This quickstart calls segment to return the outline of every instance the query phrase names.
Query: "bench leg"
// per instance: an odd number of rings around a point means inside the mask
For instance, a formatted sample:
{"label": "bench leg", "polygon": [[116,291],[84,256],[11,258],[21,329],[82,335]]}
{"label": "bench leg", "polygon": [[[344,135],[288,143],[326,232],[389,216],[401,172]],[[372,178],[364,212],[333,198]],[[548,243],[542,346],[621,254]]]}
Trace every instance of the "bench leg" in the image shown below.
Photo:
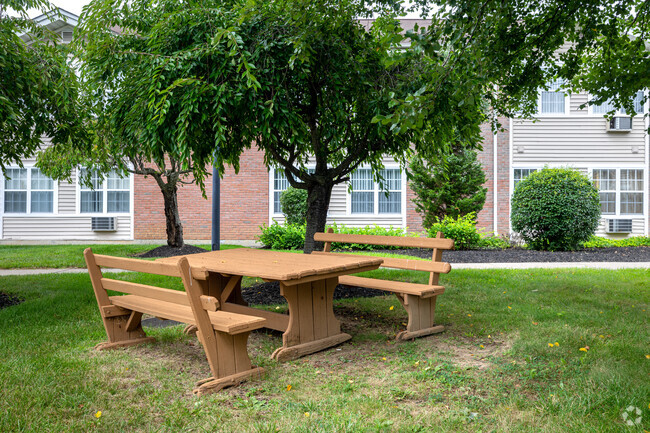
{"label": "bench leg", "polygon": [[142,314],[133,310],[129,315],[125,315],[109,317],[102,317],[104,325],[108,338],[108,342],[101,343],[94,347],[97,350],[104,350],[130,346],[155,341],[153,337],[148,337],[142,328],[140,321]]}
{"label": "bench leg", "polygon": [[396,294],[400,302],[406,310],[408,314],[408,319],[407,330],[397,334],[397,340],[407,340],[429,335],[442,332],[444,331],[444,326],[440,325],[434,325],[436,300],[437,296],[426,298],[422,298],[418,296],[405,294],[406,295]]}
{"label": "bench leg", "polygon": [[[214,331],[216,342],[216,361],[213,356],[208,356],[212,377],[200,381],[196,383],[196,388],[192,391],[197,395],[202,395],[218,391],[226,387],[233,386],[238,384],[252,377],[260,377],[264,370],[261,368],[252,366],[251,362],[247,349],[247,343],[250,332],[247,332],[235,335],[230,335],[224,332]],[[197,331],[197,336],[200,342],[204,345],[204,339],[200,331]],[[209,350],[206,350],[206,355],[208,355]]]}

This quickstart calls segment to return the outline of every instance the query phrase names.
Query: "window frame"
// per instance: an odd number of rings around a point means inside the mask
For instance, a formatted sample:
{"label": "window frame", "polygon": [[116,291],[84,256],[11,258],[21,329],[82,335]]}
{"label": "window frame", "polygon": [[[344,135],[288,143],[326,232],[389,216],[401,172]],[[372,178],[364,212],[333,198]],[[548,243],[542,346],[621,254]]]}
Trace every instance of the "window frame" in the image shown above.
{"label": "window frame", "polygon": [[[647,186],[646,171],[643,167],[590,167],[590,177],[593,183],[593,176],[595,170],[614,170],[616,176],[615,187],[615,213],[602,213],[602,218],[608,218],[621,217],[629,219],[636,218],[646,218],[646,202],[647,198],[646,191]],[[621,212],[621,193],[625,192],[636,193],[641,194],[642,199],[641,208],[641,213],[625,213]],[[639,190],[627,190],[623,191],[621,188],[621,172],[625,170],[640,172],[642,176],[642,188]],[[601,191],[599,188],[598,192],[614,192],[610,190],[605,190]]]}
{"label": "window frame", "polygon": [[129,186],[128,193],[129,191],[129,208],[127,211],[117,212],[108,212],[108,191],[128,191],[124,189],[108,189],[108,174],[105,175],[101,183],[101,187],[94,190],[102,193],[102,212],[81,212],[81,196],[82,191],[94,191],[89,189],[82,189],[82,186],[80,182],[80,175],[83,169],[78,167],[76,171],[76,214],[86,216],[125,216],[132,215],[134,211],[134,193],[133,174],[129,172],[127,177],[121,179],[127,181]]}
{"label": "window frame", "polygon": [[562,117],[570,115],[570,93],[565,89],[560,93],[564,93],[564,113],[542,113],[542,92],[557,93],[561,92],[552,92],[543,88],[539,88],[537,92],[538,92],[537,101],[537,112],[536,117]]}
{"label": "window frame", "polygon": [[536,172],[540,170],[540,168],[534,167],[513,167],[512,170],[512,190],[513,194],[518,182],[520,182],[525,179],[525,177],[520,179],[517,181],[515,178],[515,172],[518,170],[527,170],[529,171],[528,176],[534,172]]}
{"label": "window frame", "polygon": [[[594,97],[589,93],[587,93],[587,98],[589,103],[588,106],[588,114],[589,116],[605,118],[610,111],[603,113],[595,113],[593,109],[597,106],[590,104]],[[631,117],[630,113],[623,113],[620,109],[616,109],[616,111],[610,116],[615,117]],[[641,116],[645,115],[647,110],[646,103],[640,105],[644,112],[637,112],[634,117]],[[645,96],[646,92],[642,90],[636,93],[641,93]]]}
{"label": "window frame", "polygon": [[[269,171],[269,207],[270,223],[272,223],[275,218],[280,218],[284,217],[284,213],[281,210],[281,206],[279,212],[275,212],[275,192],[283,192],[291,186],[282,167],[272,167]],[[284,189],[275,189],[275,177],[276,173],[280,173],[284,176],[287,187]],[[315,165],[307,165],[306,169],[313,172],[315,169]]]}
{"label": "window frame", "polygon": [[[348,190],[348,194],[346,196],[346,216],[351,217],[362,217],[366,216],[379,217],[393,217],[400,216],[405,217],[406,213],[406,182],[406,173],[400,166],[391,164],[392,165],[385,165],[383,170],[398,170],[400,173],[400,190],[388,190],[388,192],[400,192],[400,212],[394,213],[379,212],[379,194],[383,194],[385,190],[380,188],[379,183],[373,180],[373,213],[352,213],[352,191]],[[361,166],[357,169],[371,169],[367,166]]]}
{"label": "window frame", "polygon": [[[52,212],[32,212],[31,207],[32,189],[31,185],[32,179],[32,169],[41,170],[33,164],[31,165],[25,165],[22,168],[16,165],[6,166],[7,169],[21,169],[26,170],[26,189],[14,190],[7,190],[5,187],[6,176],[0,173],[0,215],[6,217],[45,217],[58,214],[58,191],[59,183],[52,178],[52,190],[35,189],[36,192],[51,191],[52,193]],[[5,205],[5,191],[26,191],[26,212],[6,212]]]}

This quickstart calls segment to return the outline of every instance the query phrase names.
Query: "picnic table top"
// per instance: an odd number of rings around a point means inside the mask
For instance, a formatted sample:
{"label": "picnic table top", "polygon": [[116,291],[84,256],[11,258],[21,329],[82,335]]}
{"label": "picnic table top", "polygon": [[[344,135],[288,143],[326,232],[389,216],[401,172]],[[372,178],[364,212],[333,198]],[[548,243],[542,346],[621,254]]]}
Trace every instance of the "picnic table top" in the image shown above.
{"label": "picnic table top", "polygon": [[[382,258],[350,255],[331,256],[290,253],[248,248],[240,248],[187,255],[190,266],[203,268],[208,271],[228,275],[238,275],[285,282],[309,279],[310,280],[325,278],[336,275],[349,274],[378,268],[383,262]],[[160,258],[156,261],[167,263],[176,263],[180,257]]]}

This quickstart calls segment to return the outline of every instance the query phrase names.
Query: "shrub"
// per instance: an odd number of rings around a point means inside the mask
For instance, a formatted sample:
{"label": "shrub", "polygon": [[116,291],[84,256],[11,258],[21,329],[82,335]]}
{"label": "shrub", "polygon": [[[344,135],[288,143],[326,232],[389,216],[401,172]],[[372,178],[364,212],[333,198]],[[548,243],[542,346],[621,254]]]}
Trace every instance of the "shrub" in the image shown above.
{"label": "shrub", "polygon": [[441,162],[434,163],[423,160],[419,157],[415,157],[410,163],[411,175],[410,185],[417,197],[413,200],[416,205],[416,210],[421,214],[424,228],[428,228],[440,219],[446,216],[456,217],[479,212],[483,207],[486,199],[487,189],[482,186],[486,181],[484,172],[475,152],[467,149],[460,149],[447,157],[445,163]]}
{"label": "shrub", "polygon": [[[344,225],[338,225],[334,222],[330,227],[337,233],[351,234],[370,235],[393,236],[410,236],[415,237],[419,236],[419,233],[409,233],[406,229],[390,227],[389,228],[381,227],[377,225],[361,227],[348,227]],[[363,250],[386,249],[403,249],[403,247],[396,247],[376,245],[360,244],[332,243],[332,249],[349,250]]]}
{"label": "shrub", "polygon": [[455,218],[447,216],[434,222],[428,230],[429,237],[435,237],[438,232],[442,232],[443,236],[454,240],[455,244],[455,248],[460,250],[477,248],[480,246],[481,236],[476,227],[475,214],[471,213],[466,215]]}
{"label": "shrub", "polygon": [[512,245],[511,241],[503,237],[492,235],[482,235],[482,236],[478,244],[478,248],[489,249],[503,249],[510,248]]}
{"label": "shrub", "polygon": [[290,187],[280,194],[280,201],[282,212],[284,213],[287,224],[292,225],[300,225],[305,223],[308,209],[307,198],[308,194],[307,190]]}
{"label": "shrub", "polygon": [[305,236],[305,225],[281,225],[274,221],[272,225],[268,226],[264,225],[260,226],[261,234],[258,238],[263,245],[268,248],[286,250],[298,250],[304,248]]}
{"label": "shrub", "polygon": [[637,247],[639,246],[650,247],[650,237],[640,236],[636,236],[620,239],[609,239],[596,236],[592,236],[582,244],[586,248],[597,248],[620,247]]}
{"label": "shrub", "polygon": [[600,218],[600,201],[598,191],[587,177],[575,170],[564,168],[551,169],[546,168],[533,173],[518,184],[512,197],[512,209],[511,218],[513,230],[517,231],[531,248],[541,250],[573,250],[578,248],[594,234]]}

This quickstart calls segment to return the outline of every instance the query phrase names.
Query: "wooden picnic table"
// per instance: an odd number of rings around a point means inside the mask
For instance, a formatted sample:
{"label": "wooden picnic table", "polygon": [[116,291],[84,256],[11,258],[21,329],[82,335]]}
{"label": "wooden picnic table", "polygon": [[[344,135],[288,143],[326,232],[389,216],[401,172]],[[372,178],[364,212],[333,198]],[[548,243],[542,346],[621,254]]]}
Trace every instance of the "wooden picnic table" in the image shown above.
{"label": "wooden picnic table", "polygon": [[[341,332],[340,323],[333,314],[333,295],[339,276],[377,269],[383,262],[382,258],[359,256],[321,256],[279,252],[257,249],[242,248],[186,255],[191,268],[201,268],[208,272],[207,280],[198,280],[204,295],[213,296],[219,300],[219,309],[229,312],[259,316],[266,319],[265,327],[283,332],[283,345],[272,353],[272,358],[281,361],[290,360],[337,345],[352,338],[349,334]],[[243,276],[257,277],[267,281],[279,281],[280,293],[288,301],[289,315],[281,314],[249,307],[241,295],[241,280]],[[156,260],[169,263],[179,261],[177,257]]]}

